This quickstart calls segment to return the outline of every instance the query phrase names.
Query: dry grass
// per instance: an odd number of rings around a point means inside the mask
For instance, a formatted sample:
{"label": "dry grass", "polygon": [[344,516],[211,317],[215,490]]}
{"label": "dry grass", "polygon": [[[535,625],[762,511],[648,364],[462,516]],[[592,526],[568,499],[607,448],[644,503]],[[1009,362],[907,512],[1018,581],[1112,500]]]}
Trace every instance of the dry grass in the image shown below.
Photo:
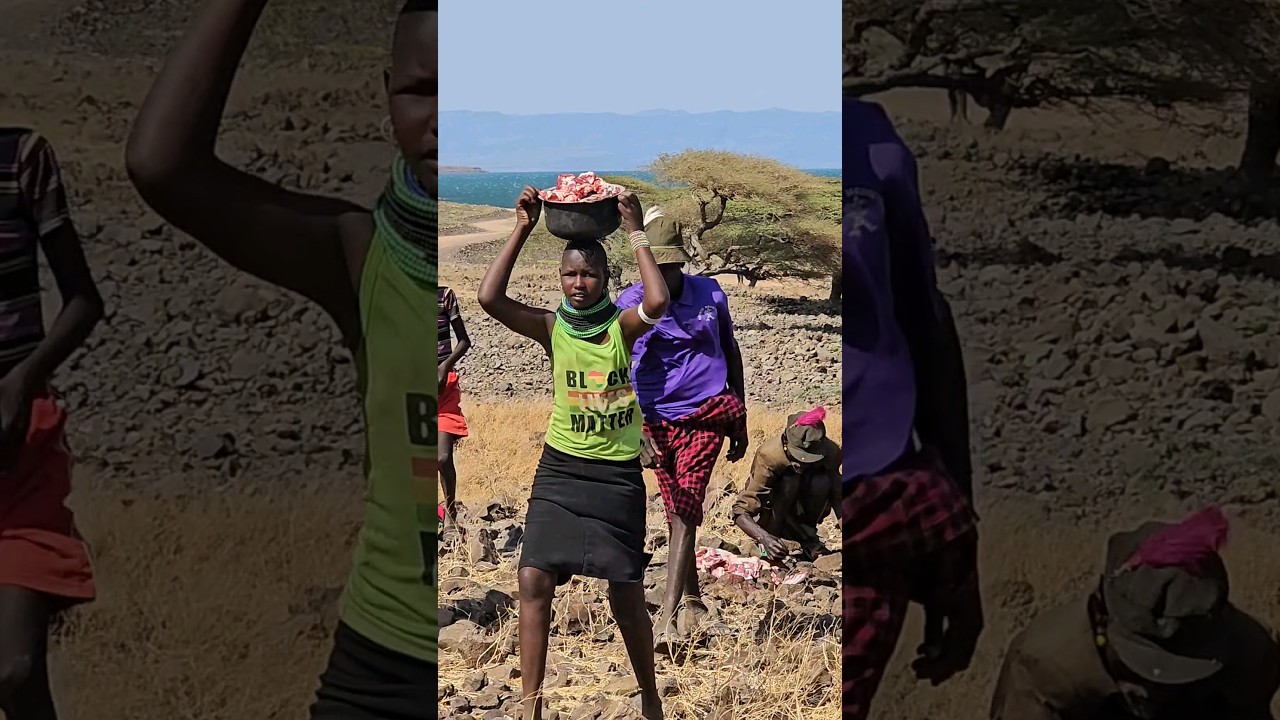
{"label": "dry grass", "polygon": [[[72,614],[53,652],[55,684],[64,720],[282,720],[304,716],[328,650],[323,615],[308,598],[312,587],[336,587],[346,578],[352,537],[359,521],[359,478],[352,477],[305,489],[299,483],[221,490],[193,487],[186,498],[144,498],[80,474],[74,504],[95,550],[102,598]],[[1010,637],[1038,612],[1080,597],[1100,563],[1104,534],[1150,517],[1177,517],[1186,507],[1118,507],[1107,517],[1071,520],[1028,501],[984,504],[983,568],[989,625],[971,671],[938,690],[912,681],[905,656],[920,634],[919,616],[914,612],[877,702],[876,720],[983,719],[1002,652]],[[805,704],[823,674],[840,677],[835,634],[823,641],[820,656],[779,632],[758,646],[751,637],[758,615],[741,612],[725,620],[740,632],[728,646],[679,666],[661,662],[658,675],[679,689],[667,702],[671,718],[715,717],[706,709],[725,692],[751,700],[734,718],[837,718],[837,688],[828,686],[818,708]],[[502,495],[524,497],[537,456],[531,433],[544,426],[547,408],[542,404],[467,405],[475,436],[459,447],[463,500],[474,504]],[[1280,621],[1280,563],[1275,559],[1275,529],[1238,522],[1227,555],[1236,603],[1273,624]],[[617,642],[597,644],[574,639],[552,650],[586,682],[551,690],[550,699],[560,709],[630,673]],[[580,583],[561,590],[556,609],[602,594],[593,583]],[[754,442],[781,421],[782,413],[754,411]],[[511,590],[512,570],[506,565],[476,580]],[[441,659],[443,681],[455,681],[468,672],[447,652]],[[722,464],[717,479],[740,476],[745,466]],[[711,517],[712,532],[735,538],[721,517]],[[608,617],[592,617],[593,626],[612,627]]]}
{"label": "dry grass", "polygon": [[[1071,519],[1029,499],[991,504],[983,503],[982,567],[988,626],[971,670],[937,690],[916,682],[908,670],[908,656],[922,632],[920,612],[914,608],[876,704],[875,720],[984,719],[1003,651],[1012,636],[1041,611],[1080,599],[1094,581],[1107,534],[1153,518],[1177,518],[1192,508],[1176,505],[1115,508],[1105,517]],[[779,632],[759,646],[752,637],[759,614],[741,605],[724,619],[736,632],[734,643],[679,666],[660,661],[658,679],[674,681],[679,691],[666,702],[670,718],[709,718],[725,692],[744,704],[735,709],[737,718],[838,718],[838,681],[827,687],[821,703],[812,707],[813,678],[839,678],[838,636],[834,633],[822,643],[820,656],[811,655],[810,645]],[[459,446],[460,495],[465,503],[483,503],[502,497],[525,498],[537,459],[536,433],[544,427],[549,408],[544,404],[465,405],[474,436]],[[1226,555],[1233,575],[1233,601],[1268,623],[1280,624],[1280,562],[1273,551],[1275,532],[1238,519]],[[590,631],[564,640],[552,650],[588,682],[547,691],[550,705],[565,710],[612,682],[623,688],[631,673],[618,641],[605,644],[588,640],[596,631],[611,627],[610,617],[593,617]],[[595,582],[577,582],[561,590],[555,606],[557,614],[585,600],[603,598],[603,589]],[[781,425],[786,413],[752,408],[752,443],[756,444]],[[510,592],[514,591],[513,561],[508,559],[498,570],[476,580]],[[443,655],[441,682],[458,682],[472,670],[460,666],[457,656]],[[708,516],[708,531],[729,539],[739,537],[719,513]],[[718,482],[742,476],[746,466],[721,463],[715,475]],[[515,623],[504,623],[500,641],[515,635]],[[839,416],[829,423],[832,434],[839,437]],[[451,558],[444,565],[445,574],[462,563]],[[651,517],[651,535],[662,531]]]}
{"label": "dry grass", "polygon": [[[344,487],[236,489],[221,492],[193,489],[189,498],[122,500],[126,495],[117,488],[96,488],[74,499],[85,534],[93,545],[101,599],[68,615],[53,655],[54,685],[65,718],[72,720],[238,720],[300,717],[309,704],[328,651],[327,626],[333,621],[310,596],[316,586],[335,587],[344,581],[360,510],[358,477]],[[91,486],[91,479],[80,477],[80,486]]]}
{"label": "dry grass", "polygon": [[[712,649],[698,650],[681,663],[659,660],[659,682],[673,684],[677,690],[665,701],[668,718],[710,718],[722,707],[732,706],[732,717],[768,720],[814,720],[839,717],[839,656],[838,621],[831,617],[816,641],[811,631],[777,622],[761,643],[754,637],[764,609],[759,605],[736,604],[723,607],[721,621],[734,632]],[[473,435],[460,445],[456,454],[460,475],[460,500],[474,505],[504,498],[522,510],[541,447],[538,435],[547,423],[549,404],[521,402],[464,406]],[[560,637],[553,632],[550,667],[559,664],[572,683],[548,682],[547,705],[568,712],[604,692],[619,701],[635,688],[620,636],[609,614],[591,615],[584,631]],[[443,576],[466,573],[478,583],[514,593],[515,557],[505,557],[497,570],[479,575],[457,552],[442,559]],[[557,617],[583,605],[605,601],[604,583],[577,580],[559,590],[554,608]],[[753,407],[749,421],[753,447],[783,427],[786,413]],[[721,502],[708,516],[704,531],[731,540],[740,540],[742,534],[728,522],[726,502]],[[441,659],[441,683],[460,685],[472,671],[456,653],[443,653]],[[712,487],[744,478],[750,459],[735,464],[719,463]],[[496,642],[500,646],[514,640],[516,622],[502,622]],[[660,515],[650,514],[650,543],[663,534]],[[828,421],[828,431],[839,438],[840,417],[833,414]],[[593,640],[597,633],[615,631],[608,642]],[[646,478],[653,494],[657,490],[651,476]],[[480,669],[497,667],[497,661]],[[827,521],[834,539],[833,523]]]}

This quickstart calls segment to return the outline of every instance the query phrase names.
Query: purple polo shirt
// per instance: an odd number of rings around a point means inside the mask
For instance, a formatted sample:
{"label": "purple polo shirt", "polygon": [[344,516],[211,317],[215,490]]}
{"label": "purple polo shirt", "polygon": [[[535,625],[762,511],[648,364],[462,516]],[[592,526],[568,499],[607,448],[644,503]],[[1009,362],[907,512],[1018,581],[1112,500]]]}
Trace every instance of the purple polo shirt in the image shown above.
{"label": "purple polo shirt", "polygon": [[879,473],[902,456],[910,445],[917,400],[915,373],[907,339],[912,327],[920,327],[937,313],[931,298],[936,287],[932,241],[919,198],[916,162],[880,106],[848,97],[843,104],[843,340],[843,473],[845,483]]}
{"label": "purple polo shirt", "polygon": [[[683,292],[679,298],[672,298],[666,314],[653,329],[636,341],[632,351],[633,385],[645,419],[650,422],[679,420],[693,413],[708,399],[724,392],[727,386],[728,366],[723,345],[723,338],[732,338],[733,326],[725,294],[715,279],[685,275]],[[637,283],[622,291],[615,304],[624,309],[639,306],[643,296],[643,283]]]}

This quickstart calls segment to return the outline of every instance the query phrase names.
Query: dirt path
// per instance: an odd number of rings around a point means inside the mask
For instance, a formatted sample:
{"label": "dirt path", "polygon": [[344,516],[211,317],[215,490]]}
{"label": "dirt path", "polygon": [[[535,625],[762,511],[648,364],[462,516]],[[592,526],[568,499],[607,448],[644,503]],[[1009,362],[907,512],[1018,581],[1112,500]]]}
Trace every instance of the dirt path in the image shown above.
{"label": "dirt path", "polygon": [[442,255],[469,245],[486,242],[498,239],[510,233],[512,227],[513,217],[504,217],[491,220],[469,223],[474,227],[478,228],[481,232],[444,236],[439,239],[439,247]]}

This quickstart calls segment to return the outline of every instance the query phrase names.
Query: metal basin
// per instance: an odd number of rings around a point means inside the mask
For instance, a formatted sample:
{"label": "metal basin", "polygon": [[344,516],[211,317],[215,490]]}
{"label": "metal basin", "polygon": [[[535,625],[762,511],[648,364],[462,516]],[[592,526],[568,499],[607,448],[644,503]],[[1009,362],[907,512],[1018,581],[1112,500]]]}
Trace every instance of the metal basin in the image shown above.
{"label": "metal basin", "polygon": [[549,201],[543,202],[546,227],[551,234],[563,240],[596,240],[605,238],[621,226],[621,216],[618,207],[618,196],[595,201],[566,203]]}

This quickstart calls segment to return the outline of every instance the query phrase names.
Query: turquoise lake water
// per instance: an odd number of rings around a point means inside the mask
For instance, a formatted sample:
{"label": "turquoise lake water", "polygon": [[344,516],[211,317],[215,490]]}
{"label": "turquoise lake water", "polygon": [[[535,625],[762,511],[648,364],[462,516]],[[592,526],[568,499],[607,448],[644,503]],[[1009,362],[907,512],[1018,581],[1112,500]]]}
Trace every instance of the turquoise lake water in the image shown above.
{"label": "turquoise lake water", "polygon": [[[506,207],[514,206],[515,199],[527,184],[540,189],[554,185],[559,172],[514,172],[510,173],[490,173],[444,174],[440,176],[439,185],[440,199],[451,202]],[[635,171],[608,171],[597,173],[601,175],[627,175],[643,180],[651,180],[651,173]],[[812,174],[825,177],[841,177],[841,170],[837,169],[806,170]]]}

